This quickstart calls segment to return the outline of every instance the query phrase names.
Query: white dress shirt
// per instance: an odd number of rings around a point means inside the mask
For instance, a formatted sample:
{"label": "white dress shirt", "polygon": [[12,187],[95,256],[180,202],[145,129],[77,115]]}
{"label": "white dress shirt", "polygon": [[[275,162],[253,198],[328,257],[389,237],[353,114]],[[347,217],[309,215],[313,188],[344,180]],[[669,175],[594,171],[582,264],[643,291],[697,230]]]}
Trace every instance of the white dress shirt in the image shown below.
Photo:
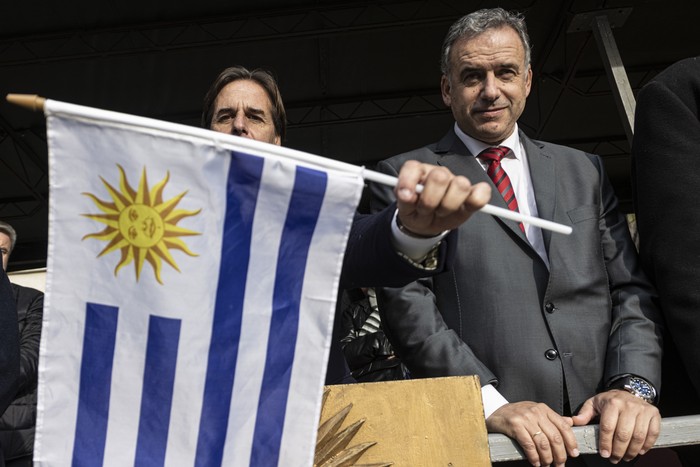
{"label": "white dress shirt", "polygon": [[397,220],[398,214],[398,208],[393,215],[391,226],[391,238],[392,244],[397,251],[402,253],[413,260],[419,262],[434,248],[450,231],[445,231],[435,237],[423,238],[419,238],[411,236],[399,229]]}

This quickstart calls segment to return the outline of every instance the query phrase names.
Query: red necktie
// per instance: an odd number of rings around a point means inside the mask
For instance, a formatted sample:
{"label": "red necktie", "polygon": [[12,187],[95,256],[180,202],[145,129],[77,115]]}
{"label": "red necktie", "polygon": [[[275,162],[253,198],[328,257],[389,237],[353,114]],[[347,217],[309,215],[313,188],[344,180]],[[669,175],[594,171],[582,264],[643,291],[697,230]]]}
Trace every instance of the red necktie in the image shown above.
{"label": "red necktie", "polygon": [[[501,166],[501,159],[511,152],[509,148],[502,146],[488,148],[481,152],[478,157],[488,162],[487,173],[504,199],[509,209],[515,212],[519,212],[518,204],[513,187],[508,176]],[[520,229],[525,233],[524,225],[519,223]]]}

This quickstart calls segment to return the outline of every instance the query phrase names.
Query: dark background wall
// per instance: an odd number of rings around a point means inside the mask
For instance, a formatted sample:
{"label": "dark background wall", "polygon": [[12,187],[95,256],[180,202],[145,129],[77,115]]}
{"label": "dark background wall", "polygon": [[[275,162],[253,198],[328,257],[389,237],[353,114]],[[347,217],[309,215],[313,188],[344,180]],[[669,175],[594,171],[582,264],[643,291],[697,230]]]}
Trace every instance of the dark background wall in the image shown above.
{"label": "dark background wall", "polygon": [[[599,0],[421,1],[298,1],[260,0],[253,2],[202,0],[196,2],[92,1],[81,0],[69,2],[4,2],[0,16],[0,93],[31,93],[63,101],[198,126],[202,97],[219,71],[232,64],[269,68],[278,78],[288,111],[289,130],[286,146],[369,167],[385,157],[433,142],[444,134],[453,119],[440,99],[438,58],[442,39],[449,25],[462,15],[479,8],[498,6],[525,13],[533,44],[534,87],[519,125],[532,137],[575,146],[602,155],[625,210],[631,210],[629,179],[629,146],[605,72],[599,50],[591,32],[572,27],[587,12],[607,13],[617,25],[613,31],[634,92],[668,64],[700,53],[696,22],[700,15],[700,3],[680,0],[604,1]],[[15,225],[21,237],[12,259],[12,270],[45,266],[48,222],[48,165],[44,116],[14,107],[0,101],[0,218]]]}

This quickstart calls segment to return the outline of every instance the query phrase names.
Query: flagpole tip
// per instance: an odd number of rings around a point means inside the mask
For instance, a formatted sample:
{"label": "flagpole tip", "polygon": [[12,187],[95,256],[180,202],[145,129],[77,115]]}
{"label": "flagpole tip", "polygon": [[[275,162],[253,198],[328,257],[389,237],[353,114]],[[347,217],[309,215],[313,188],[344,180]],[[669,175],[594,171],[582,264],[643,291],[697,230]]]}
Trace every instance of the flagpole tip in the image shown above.
{"label": "flagpole tip", "polygon": [[6,100],[11,103],[28,109],[32,111],[43,111],[46,99],[37,95],[29,94],[13,94],[11,93],[6,95]]}

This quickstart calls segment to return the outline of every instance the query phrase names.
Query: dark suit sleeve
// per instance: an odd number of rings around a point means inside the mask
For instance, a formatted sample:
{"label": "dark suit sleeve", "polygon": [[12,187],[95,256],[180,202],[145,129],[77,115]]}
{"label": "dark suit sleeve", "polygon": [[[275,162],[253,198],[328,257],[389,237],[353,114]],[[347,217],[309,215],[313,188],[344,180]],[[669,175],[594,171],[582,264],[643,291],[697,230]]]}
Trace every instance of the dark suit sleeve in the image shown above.
{"label": "dark suit sleeve", "polygon": [[[432,288],[432,279],[424,278],[401,288],[386,288],[378,290],[379,309],[385,333],[394,347],[397,354],[415,377],[426,377],[449,376],[478,374],[482,384],[496,381],[496,377],[483,363],[478,360],[467,344],[463,342],[456,332],[448,327],[441,315]],[[380,210],[393,201],[393,194],[391,190],[373,183],[371,203],[372,210]],[[381,172],[396,175],[398,168],[382,161],[377,168]]]}
{"label": "dark suit sleeve", "polygon": [[13,399],[17,391],[19,371],[19,354],[18,331],[17,315],[16,308],[11,287],[5,271],[0,267],[0,413],[3,413]]}
{"label": "dark suit sleeve", "polygon": [[610,290],[611,308],[611,325],[607,348],[604,382],[623,374],[633,374],[644,378],[652,383],[656,388],[660,388],[661,380],[662,336],[662,321],[658,306],[658,299],[655,290],[642,270],[638,260],[637,252],[631,238],[625,216],[619,213],[617,199],[605,173],[600,158],[596,158],[601,176],[601,198],[599,224],[601,243]]}
{"label": "dark suit sleeve", "polygon": [[356,214],[352,226],[347,245],[341,276],[341,288],[347,289],[363,287],[376,287],[380,286],[395,287],[401,286],[422,277],[433,275],[448,270],[452,256],[450,248],[455,249],[457,232],[451,232],[440,244],[438,254],[438,267],[434,270],[427,270],[416,267],[401,257],[395,250],[391,243],[391,223],[396,207],[394,203],[374,214]]}
{"label": "dark suit sleeve", "polygon": [[644,87],[639,93],[635,121],[635,134],[632,147],[637,221],[640,238],[640,254],[643,266],[657,287],[666,324],[697,394],[700,394],[700,291],[700,214],[697,191],[700,186],[700,123],[698,119],[698,108],[700,104],[700,59],[695,58],[681,63]]}

